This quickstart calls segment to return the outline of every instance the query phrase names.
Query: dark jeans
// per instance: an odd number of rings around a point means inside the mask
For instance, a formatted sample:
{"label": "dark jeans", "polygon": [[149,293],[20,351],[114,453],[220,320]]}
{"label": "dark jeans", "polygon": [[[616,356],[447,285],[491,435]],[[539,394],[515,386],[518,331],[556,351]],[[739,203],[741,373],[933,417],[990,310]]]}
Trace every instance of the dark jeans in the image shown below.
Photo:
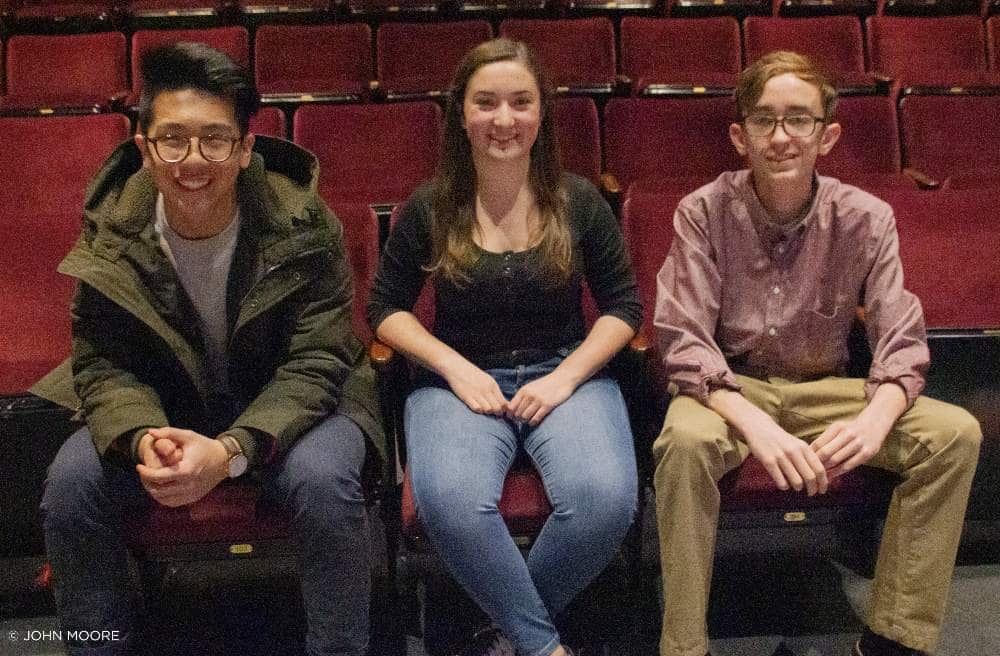
{"label": "dark jeans", "polygon": [[[264,484],[264,493],[289,512],[297,544],[303,597],[308,623],[306,645],[309,656],[361,656],[367,649],[370,584],[369,527],[360,477],[365,459],[365,442],[362,431],[348,418],[334,414],[310,430],[270,469]],[[70,656],[105,656],[133,653],[133,611],[128,601],[125,526],[130,513],[141,513],[152,501],[143,488],[134,469],[102,465],[86,427],[71,436],[61,448],[48,472],[42,504],[47,554],[53,567],[55,596],[63,630],[84,632],[119,631],[120,640],[96,645],[66,644]]]}

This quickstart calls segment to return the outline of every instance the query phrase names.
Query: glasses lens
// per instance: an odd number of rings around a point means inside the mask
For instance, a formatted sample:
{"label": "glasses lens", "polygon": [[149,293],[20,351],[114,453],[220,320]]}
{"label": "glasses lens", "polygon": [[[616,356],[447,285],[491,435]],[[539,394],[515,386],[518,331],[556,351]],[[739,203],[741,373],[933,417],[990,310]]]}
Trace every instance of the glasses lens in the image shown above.
{"label": "glasses lens", "polygon": [[811,115],[792,115],[784,118],[783,123],[784,130],[791,136],[798,137],[806,137],[811,135],[815,129],[816,121]]}
{"label": "glasses lens", "polygon": [[176,162],[185,158],[187,154],[189,145],[189,140],[181,137],[167,136],[154,141],[154,145],[160,158],[167,162]]}
{"label": "glasses lens", "polygon": [[221,162],[227,160],[231,155],[233,151],[237,140],[229,137],[209,136],[198,140],[202,156],[207,160],[214,162]]}
{"label": "glasses lens", "polygon": [[775,117],[767,114],[756,114],[746,117],[745,122],[746,129],[751,136],[767,136],[774,130],[776,123]]}

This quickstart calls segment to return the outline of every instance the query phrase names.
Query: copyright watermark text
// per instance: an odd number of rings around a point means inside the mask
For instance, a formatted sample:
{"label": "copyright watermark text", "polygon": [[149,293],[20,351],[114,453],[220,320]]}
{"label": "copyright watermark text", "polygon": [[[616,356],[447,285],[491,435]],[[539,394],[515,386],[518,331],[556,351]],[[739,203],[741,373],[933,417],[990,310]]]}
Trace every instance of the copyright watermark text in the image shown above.
{"label": "copyright watermark text", "polygon": [[5,637],[9,642],[46,642],[50,641],[61,642],[65,641],[77,643],[92,643],[115,642],[121,640],[121,632],[117,630],[26,630],[7,630]]}

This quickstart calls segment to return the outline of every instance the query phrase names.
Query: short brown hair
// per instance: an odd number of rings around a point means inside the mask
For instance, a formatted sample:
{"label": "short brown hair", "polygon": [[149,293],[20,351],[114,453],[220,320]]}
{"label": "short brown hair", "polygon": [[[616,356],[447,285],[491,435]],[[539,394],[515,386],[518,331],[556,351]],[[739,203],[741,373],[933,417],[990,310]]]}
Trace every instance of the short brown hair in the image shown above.
{"label": "short brown hair", "polygon": [[790,51],[774,51],[763,56],[742,71],[739,77],[735,93],[735,98],[739,119],[745,118],[753,110],[763,94],[766,83],[772,78],[789,73],[810,84],[814,85],[820,92],[824,118],[828,122],[833,119],[837,101],[837,92],[823,71],[806,56]]}

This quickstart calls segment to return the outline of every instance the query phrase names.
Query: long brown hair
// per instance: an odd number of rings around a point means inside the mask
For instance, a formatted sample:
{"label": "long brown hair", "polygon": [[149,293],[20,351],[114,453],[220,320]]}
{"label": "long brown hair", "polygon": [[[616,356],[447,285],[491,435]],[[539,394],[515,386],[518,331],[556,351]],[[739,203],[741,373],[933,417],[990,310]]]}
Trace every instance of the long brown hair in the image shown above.
{"label": "long brown hair", "polygon": [[459,283],[468,279],[464,272],[476,259],[473,236],[477,227],[475,214],[476,174],[469,140],[463,124],[464,102],[469,81],[480,68],[490,63],[512,61],[523,64],[533,77],[540,91],[541,120],[537,136],[530,153],[529,182],[539,209],[540,251],[544,268],[558,280],[567,280],[572,268],[572,240],[568,224],[566,195],[562,185],[562,171],[552,114],[552,93],[533,54],[524,43],[502,38],[482,43],[470,50],[457,67],[445,113],[445,123],[440,162],[434,178],[431,223],[432,257],[428,270],[433,274],[440,273],[452,282]]}

